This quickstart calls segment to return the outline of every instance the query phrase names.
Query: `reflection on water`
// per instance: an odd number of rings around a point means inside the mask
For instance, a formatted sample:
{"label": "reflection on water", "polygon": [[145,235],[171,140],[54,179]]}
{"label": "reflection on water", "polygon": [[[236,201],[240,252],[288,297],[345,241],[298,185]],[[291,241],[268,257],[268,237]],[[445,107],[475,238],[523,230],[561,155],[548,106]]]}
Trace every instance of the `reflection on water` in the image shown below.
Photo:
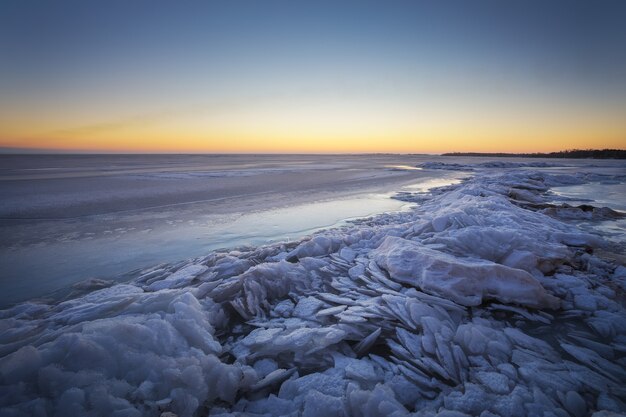
{"label": "reflection on water", "polygon": [[419,167],[407,165],[387,165],[384,167],[399,170],[419,171],[424,169]]}
{"label": "reflection on water", "polygon": [[403,189],[415,192],[427,192],[434,188],[457,184],[461,182],[463,177],[467,177],[467,174],[454,173],[440,178],[433,178],[424,180],[414,184],[408,185],[403,187]]}
{"label": "reflection on water", "polygon": [[299,238],[320,229],[340,225],[350,219],[370,216],[378,213],[404,210],[410,207],[406,203],[392,199],[388,195],[372,194],[358,197],[298,205],[272,210],[230,215],[210,215],[199,219],[170,222],[161,228],[112,231],[105,236],[94,239],[82,239],[65,241],[49,240],[36,245],[0,252],[0,265],[2,285],[5,290],[0,296],[0,306],[49,293],[89,278],[102,278],[111,279],[131,270],[203,255],[220,248],[232,248],[245,245],[260,245],[273,242]]}

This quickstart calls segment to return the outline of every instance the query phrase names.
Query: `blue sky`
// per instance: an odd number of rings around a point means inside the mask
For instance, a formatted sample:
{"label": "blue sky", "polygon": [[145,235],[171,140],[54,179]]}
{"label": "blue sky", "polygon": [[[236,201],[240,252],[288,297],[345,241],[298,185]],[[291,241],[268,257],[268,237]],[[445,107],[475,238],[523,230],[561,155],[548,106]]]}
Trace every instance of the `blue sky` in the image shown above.
{"label": "blue sky", "polygon": [[[152,135],[160,126],[171,135],[190,135],[184,126],[196,126],[194,135],[205,134],[209,150],[218,135],[237,135],[236,128],[210,128],[227,122],[267,131],[257,139],[262,142],[294,130],[292,126],[277,126],[285,108],[284,118],[297,118],[303,127],[332,126],[318,134],[340,130],[347,136],[367,135],[367,129],[351,125],[376,113],[383,117],[371,130],[384,129],[385,122],[404,126],[399,135],[408,135],[413,122],[416,133],[437,130],[427,120],[458,124],[460,133],[476,111],[481,120],[491,113],[508,123],[506,129],[522,129],[529,123],[546,124],[541,115],[554,110],[553,125],[588,114],[590,126],[613,123],[612,131],[620,131],[619,116],[626,114],[626,1],[469,1],[311,2],[241,1],[219,2],[195,1],[54,1],[4,0],[0,5],[0,120],[13,126],[0,134],[8,145],[30,145],[40,139],[53,146],[78,133],[86,143],[120,135],[141,134],[140,126],[146,126],[146,135]],[[335,113],[348,108],[344,124],[318,110],[326,106]],[[269,128],[250,115],[254,113],[271,121]],[[306,135],[293,131],[294,140],[310,140]],[[301,115],[314,106],[310,120]],[[295,117],[292,109],[303,109]]]}

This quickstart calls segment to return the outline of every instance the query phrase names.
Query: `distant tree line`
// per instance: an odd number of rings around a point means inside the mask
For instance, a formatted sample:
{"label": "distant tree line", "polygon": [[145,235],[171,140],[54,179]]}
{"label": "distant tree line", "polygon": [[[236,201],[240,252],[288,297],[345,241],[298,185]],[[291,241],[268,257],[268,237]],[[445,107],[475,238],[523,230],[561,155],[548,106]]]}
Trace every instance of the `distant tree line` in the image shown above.
{"label": "distant tree line", "polygon": [[493,157],[514,157],[537,158],[569,158],[582,159],[586,158],[597,159],[626,159],[626,150],[618,149],[604,149],[600,150],[594,149],[587,149],[583,150],[577,149],[556,152],[544,153],[488,153],[466,152],[462,152],[444,153],[443,156],[460,156]]}

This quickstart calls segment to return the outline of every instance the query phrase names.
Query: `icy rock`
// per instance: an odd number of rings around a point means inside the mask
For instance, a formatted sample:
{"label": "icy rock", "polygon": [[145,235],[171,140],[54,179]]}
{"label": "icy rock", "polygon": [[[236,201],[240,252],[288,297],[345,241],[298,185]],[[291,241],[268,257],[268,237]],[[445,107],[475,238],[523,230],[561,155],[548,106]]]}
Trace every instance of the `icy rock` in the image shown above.
{"label": "icy rock", "polygon": [[397,281],[414,285],[427,292],[448,298],[460,304],[468,306],[480,305],[484,298],[493,298],[505,303],[515,303],[537,308],[558,308],[559,300],[546,292],[536,279],[528,272],[485,261],[459,259],[447,254],[427,248],[415,242],[396,237],[387,237],[373,255],[378,264],[389,272],[392,278]]}

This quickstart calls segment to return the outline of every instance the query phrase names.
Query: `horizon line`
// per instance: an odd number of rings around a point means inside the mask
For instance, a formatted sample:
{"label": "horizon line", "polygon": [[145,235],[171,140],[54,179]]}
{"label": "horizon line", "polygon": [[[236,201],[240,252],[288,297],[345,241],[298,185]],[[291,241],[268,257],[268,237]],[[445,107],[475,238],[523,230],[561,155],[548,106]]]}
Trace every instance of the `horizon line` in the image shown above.
{"label": "horizon line", "polygon": [[612,148],[563,149],[556,151],[542,151],[511,152],[493,151],[488,152],[474,151],[425,152],[264,152],[260,151],[240,152],[211,152],[157,151],[109,151],[79,150],[32,148],[6,147],[0,147],[0,156],[8,155],[23,156],[48,155],[82,155],[86,156],[95,155],[217,155],[221,156],[236,155],[350,155],[419,155],[434,156],[453,155],[457,154],[461,156],[475,155],[480,156],[501,155],[505,156],[509,155],[513,156],[518,155],[545,155],[574,152],[578,151],[591,152],[609,151],[626,152],[626,149]]}

